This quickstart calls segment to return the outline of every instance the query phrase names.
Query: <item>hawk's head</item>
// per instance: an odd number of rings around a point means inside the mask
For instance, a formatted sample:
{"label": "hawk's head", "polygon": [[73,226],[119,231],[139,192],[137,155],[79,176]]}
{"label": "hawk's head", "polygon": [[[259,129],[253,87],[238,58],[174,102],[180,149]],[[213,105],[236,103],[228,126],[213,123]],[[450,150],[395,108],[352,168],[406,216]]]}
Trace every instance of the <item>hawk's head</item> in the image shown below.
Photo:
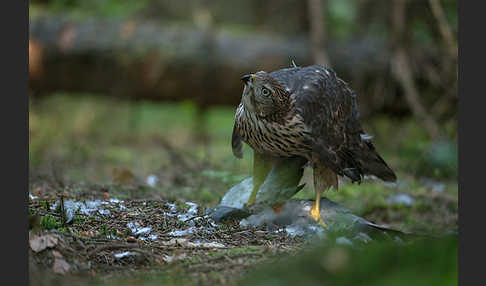
{"label": "hawk's head", "polygon": [[263,71],[252,74],[244,75],[241,79],[245,84],[242,96],[242,103],[247,110],[259,117],[266,118],[270,118],[288,111],[289,106],[289,95],[284,86],[276,80],[269,74]]}

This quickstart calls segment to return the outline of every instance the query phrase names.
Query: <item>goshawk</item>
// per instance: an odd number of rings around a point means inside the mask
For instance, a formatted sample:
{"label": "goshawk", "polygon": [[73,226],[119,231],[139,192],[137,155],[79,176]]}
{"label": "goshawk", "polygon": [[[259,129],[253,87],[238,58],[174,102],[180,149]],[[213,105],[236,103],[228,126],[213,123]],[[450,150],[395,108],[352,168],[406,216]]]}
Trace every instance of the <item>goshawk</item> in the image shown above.
{"label": "goshawk", "polygon": [[338,175],[348,177],[354,182],[360,183],[364,175],[373,175],[385,181],[396,181],[396,175],[376,151],[370,136],[364,132],[359,120],[356,95],[344,81],[340,79],[332,69],[317,65],[303,67],[294,67],[282,69],[269,73],[261,71],[243,76],[244,87],[241,102],[237,108],[232,136],[232,148],[235,156],[241,159],[243,152],[242,140],[254,150],[254,186],[247,205],[255,202],[257,191],[270,170],[271,158],[299,156],[306,158],[312,164],[315,192],[315,201],[309,213],[313,218],[325,225],[320,216],[319,202],[323,191],[332,187],[338,189]]}

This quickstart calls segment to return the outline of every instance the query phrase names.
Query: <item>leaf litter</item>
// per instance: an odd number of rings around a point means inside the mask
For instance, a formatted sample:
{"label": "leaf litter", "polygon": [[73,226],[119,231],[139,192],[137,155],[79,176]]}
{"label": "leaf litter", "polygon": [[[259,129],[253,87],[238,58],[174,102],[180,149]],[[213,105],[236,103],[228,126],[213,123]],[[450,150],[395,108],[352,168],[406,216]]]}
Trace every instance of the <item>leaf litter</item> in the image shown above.
{"label": "leaf litter", "polygon": [[[113,275],[112,273],[135,273],[132,271],[170,271],[181,268],[199,277],[205,277],[204,273],[215,272],[219,275],[237,280],[250,268],[262,262],[273,259],[279,254],[297,253],[307,242],[301,237],[310,233],[319,234],[321,229],[300,220],[295,215],[296,220],[284,227],[277,225],[273,228],[260,226],[259,221],[277,222],[286,216],[285,207],[278,215],[274,213],[255,215],[242,220],[234,219],[222,223],[214,221],[197,203],[180,200],[152,199],[141,200],[133,199],[123,200],[105,195],[106,191],[100,193],[76,197],[73,193],[70,200],[64,200],[65,224],[50,231],[44,231],[37,236],[43,239],[29,241],[31,247],[29,253],[31,261],[58,274]],[[45,196],[35,193],[36,197],[29,197],[29,208],[32,214],[42,217],[50,215],[60,221],[62,217],[59,198],[55,196]],[[344,245],[354,245],[360,242],[366,243],[372,239],[364,233],[359,233],[354,237],[337,237],[336,243]]]}
{"label": "leaf litter", "polygon": [[[67,273],[111,275],[113,273],[137,270],[146,271],[152,269],[169,270],[173,267],[183,267],[188,270],[204,273],[208,271],[230,271],[235,279],[256,262],[270,259],[269,254],[289,253],[297,250],[303,245],[302,241],[283,232],[277,232],[258,227],[242,227],[237,220],[218,223],[205,214],[199,205],[193,202],[169,201],[160,199],[142,200],[124,200],[100,196],[93,200],[76,199],[64,200],[64,208],[66,219],[64,226],[48,231],[44,230],[40,235],[33,236],[29,242],[31,259],[39,266],[50,268],[52,272],[63,275]],[[41,196],[29,199],[29,209],[41,217],[49,215],[61,221],[60,205],[62,201],[57,198],[45,198]],[[49,252],[41,251],[49,248]]]}

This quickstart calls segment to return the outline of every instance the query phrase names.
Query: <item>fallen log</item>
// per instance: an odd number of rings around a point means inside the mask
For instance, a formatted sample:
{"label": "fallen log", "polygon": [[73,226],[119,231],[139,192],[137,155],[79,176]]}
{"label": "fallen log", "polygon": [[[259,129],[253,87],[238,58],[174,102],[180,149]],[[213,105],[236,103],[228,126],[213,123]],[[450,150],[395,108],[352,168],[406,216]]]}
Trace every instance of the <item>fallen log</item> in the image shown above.
{"label": "fallen log", "polygon": [[[47,93],[55,91],[103,93],[109,95],[139,99],[162,100],[194,100],[201,105],[227,104],[236,105],[240,99],[242,86],[239,79],[242,74],[263,70],[269,71],[289,66],[293,59],[298,65],[312,65],[310,46],[307,38],[284,38],[279,36],[261,33],[232,33],[222,30],[206,29],[178,26],[165,26],[149,22],[91,19],[81,21],[49,16],[51,17],[31,19],[29,48],[30,60],[30,89],[36,93]],[[384,42],[373,39],[354,40],[351,44],[339,43],[332,43],[326,46],[328,54],[333,61],[333,67],[343,79],[350,81],[365,74],[377,75],[386,71],[388,64],[388,51]]]}

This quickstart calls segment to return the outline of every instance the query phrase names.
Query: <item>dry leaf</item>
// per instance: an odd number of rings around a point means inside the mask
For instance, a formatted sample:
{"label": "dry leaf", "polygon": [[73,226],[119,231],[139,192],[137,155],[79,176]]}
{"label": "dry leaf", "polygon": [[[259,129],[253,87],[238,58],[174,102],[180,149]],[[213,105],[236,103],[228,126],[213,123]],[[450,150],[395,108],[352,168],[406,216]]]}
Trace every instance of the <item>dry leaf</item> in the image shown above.
{"label": "dry leaf", "polygon": [[60,274],[64,274],[69,271],[70,267],[70,265],[62,258],[56,258],[54,262],[53,269],[54,272]]}
{"label": "dry leaf", "polygon": [[59,252],[55,250],[52,250],[52,253],[55,258],[60,258],[58,259],[63,258],[62,254]]}
{"label": "dry leaf", "polygon": [[42,188],[38,187],[33,191],[33,194],[36,196],[40,196],[42,192]]}
{"label": "dry leaf", "polygon": [[57,244],[58,240],[56,236],[50,234],[46,234],[48,235],[34,236],[29,240],[29,244],[31,248],[34,252],[39,252],[47,248],[51,248],[55,246]]}

